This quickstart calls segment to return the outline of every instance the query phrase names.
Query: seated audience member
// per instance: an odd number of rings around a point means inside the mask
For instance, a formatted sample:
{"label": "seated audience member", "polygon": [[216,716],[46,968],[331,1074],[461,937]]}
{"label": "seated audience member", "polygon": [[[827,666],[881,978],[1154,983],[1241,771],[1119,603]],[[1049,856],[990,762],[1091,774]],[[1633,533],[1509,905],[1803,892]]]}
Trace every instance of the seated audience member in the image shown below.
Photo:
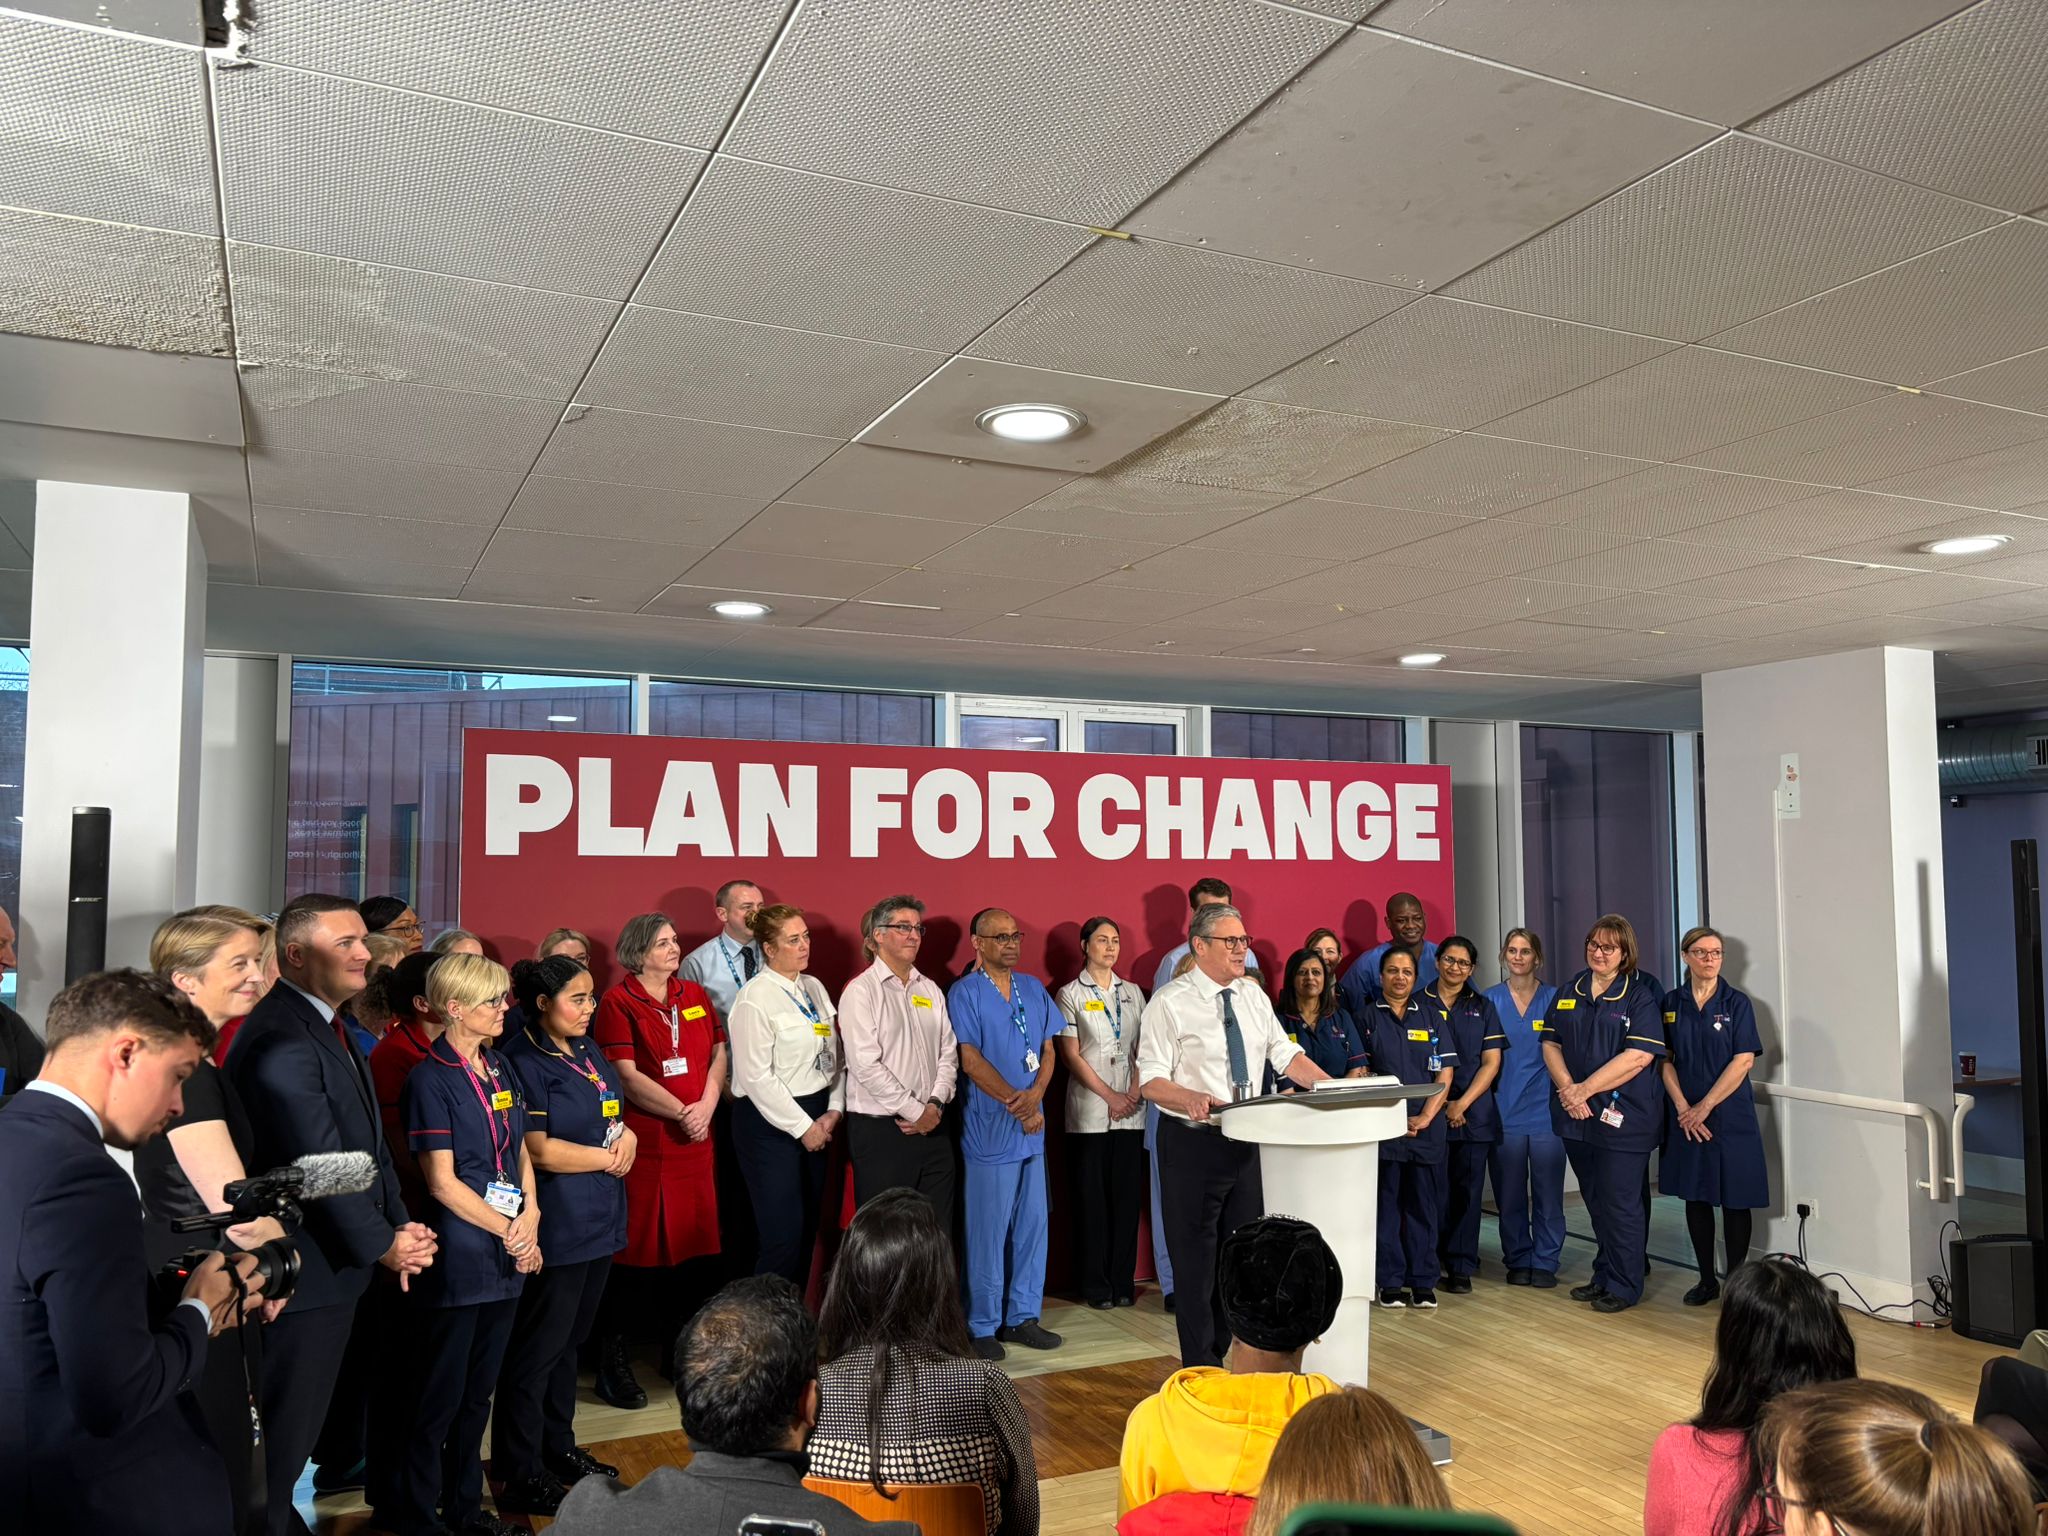
{"label": "seated audience member", "polygon": [[1856,1380],[1809,1386],[1780,1396],[1767,1411],[1756,1437],[1755,1454],[1763,1481],[1763,1529],[1789,1536],[2036,1536],[2039,1526],[2026,1473],[2014,1453],[1992,1434],[1957,1419],[1919,1391],[1880,1381]]}
{"label": "seated audience member", "polygon": [[1341,1390],[1331,1378],[1301,1371],[1303,1351],[1334,1321],[1343,1291],[1342,1274],[1334,1254],[1313,1225],[1286,1216],[1266,1216],[1237,1228],[1223,1240],[1217,1263],[1217,1286],[1232,1339],[1224,1367],[1184,1367],[1133,1410],[1126,1425],[1120,1460],[1118,1531],[1124,1536],[1186,1531],[1227,1532],[1241,1528],[1264,1481],[1275,1444],[1290,1419],[1311,1400]]}
{"label": "seated audience member", "polygon": [[394,894],[367,898],[358,904],[358,912],[363,919],[367,935],[387,935],[403,944],[406,955],[422,950],[424,939],[424,925],[408,901]]}
{"label": "seated audience member", "polygon": [[1855,1344],[1833,1294],[1808,1271],[1788,1259],[1768,1258],[1741,1264],[1729,1277],[1716,1330],[1715,1351],[1702,1391],[1700,1410],[1690,1422],[1669,1426],[1657,1439],[1649,1460],[1643,1521],[1645,1536],[1749,1536],[1760,1529],[1758,1495],[1762,1486],[1749,1443],[1768,1406],[1782,1392],[1857,1376]]}
{"label": "seated audience member", "polygon": [[1973,1411],[1973,1421],[2005,1443],[2019,1456],[2031,1479],[2037,1501],[2048,1500],[2048,1372],[2015,1356],[2002,1356],[1986,1361],[1981,1374],[1980,1388]]}
{"label": "seated audience member", "polygon": [[1320,1502],[1448,1511],[1453,1505],[1447,1490],[1408,1419],[1382,1395],[1354,1385],[1307,1403],[1287,1424],[1274,1448],[1248,1529],[1248,1536],[1278,1536],[1288,1516],[1303,1506]]}
{"label": "seated audience member", "polygon": [[816,1523],[833,1536],[862,1532],[915,1536],[919,1528],[909,1522],[870,1522],[828,1497],[803,1488],[806,1443],[819,1416],[818,1333],[795,1288],[780,1276],[754,1276],[728,1285],[696,1313],[678,1341],[678,1396],[693,1458],[685,1468],[659,1467],[631,1488],[603,1475],[586,1476],[568,1493],[550,1530],[557,1536],[665,1536],[679,1532],[732,1534],[749,1515]]}
{"label": "seated audience member", "polygon": [[468,930],[457,927],[448,929],[439,934],[428,947],[431,952],[440,956],[455,954],[484,955],[484,950],[480,938]]}
{"label": "seated audience member", "polygon": [[928,1201],[910,1189],[886,1189],[862,1206],[848,1227],[820,1310],[823,1356],[817,1429],[809,1445],[810,1472],[820,1477],[871,1484],[973,1482],[982,1487],[987,1532],[1035,1536],[1039,1528],[1037,1470],[1026,1416],[1015,1389],[999,1367],[973,1357],[951,1244]]}

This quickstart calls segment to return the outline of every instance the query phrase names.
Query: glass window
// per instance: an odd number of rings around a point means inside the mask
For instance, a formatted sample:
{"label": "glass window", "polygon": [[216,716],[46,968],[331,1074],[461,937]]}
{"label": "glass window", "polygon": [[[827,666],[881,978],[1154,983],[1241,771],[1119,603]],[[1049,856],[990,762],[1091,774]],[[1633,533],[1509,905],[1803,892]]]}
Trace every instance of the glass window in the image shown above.
{"label": "glass window", "polygon": [[1547,973],[1554,982],[1583,969],[1582,937],[1598,916],[1611,912],[1627,916],[1637,931],[1642,966],[1666,986],[1675,984],[1675,867],[1670,740],[1661,733],[1524,725],[1521,735],[1525,910],[1552,957]]}
{"label": "glass window", "polygon": [[1211,711],[1211,754],[1220,757],[1397,763],[1405,761],[1405,725],[1399,718],[1345,716],[1218,710]]}
{"label": "glass window", "polygon": [[625,733],[629,729],[632,687],[627,679],[299,662],[293,664],[286,890],[293,895],[319,890],[354,897],[396,893],[408,897],[430,933],[458,922],[461,735],[469,727]]}
{"label": "glass window", "polygon": [[1084,750],[1093,753],[1117,753],[1137,755],[1174,755],[1178,752],[1176,728],[1172,724],[1141,722],[1086,720],[1084,724]]}
{"label": "glass window", "polygon": [[649,684],[649,735],[897,746],[929,746],[935,742],[935,700],[929,695],[657,680]]}
{"label": "glass window", "polygon": [[[29,649],[24,646],[0,646],[0,907],[18,921],[19,911],[26,709],[29,674]],[[0,980],[0,998],[12,1002],[17,984],[14,972],[10,970]]]}
{"label": "glass window", "polygon": [[1056,752],[1062,750],[1060,722],[1057,718],[1041,718],[972,714],[963,714],[960,721],[960,746],[969,748]]}

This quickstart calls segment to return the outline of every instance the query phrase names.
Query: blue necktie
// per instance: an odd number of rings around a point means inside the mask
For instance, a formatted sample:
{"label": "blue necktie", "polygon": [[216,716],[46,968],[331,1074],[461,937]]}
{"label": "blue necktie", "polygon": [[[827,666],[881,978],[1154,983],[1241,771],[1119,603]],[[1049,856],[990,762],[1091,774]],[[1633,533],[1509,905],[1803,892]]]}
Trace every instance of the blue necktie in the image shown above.
{"label": "blue necktie", "polygon": [[1234,1087],[1249,1085],[1249,1072],[1242,1034],[1235,1014],[1232,993],[1228,987],[1220,992],[1223,1011],[1223,1020],[1231,1083]]}

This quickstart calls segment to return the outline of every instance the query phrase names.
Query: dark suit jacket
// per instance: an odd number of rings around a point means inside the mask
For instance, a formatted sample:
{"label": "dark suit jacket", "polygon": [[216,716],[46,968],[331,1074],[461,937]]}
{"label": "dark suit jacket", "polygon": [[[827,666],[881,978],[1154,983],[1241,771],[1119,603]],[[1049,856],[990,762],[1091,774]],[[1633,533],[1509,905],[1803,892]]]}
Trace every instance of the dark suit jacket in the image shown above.
{"label": "dark suit jacket", "polygon": [[107,1152],[86,1114],[54,1095],[22,1093],[0,1114],[0,1326],[0,1525],[39,1536],[176,1532],[212,1536],[233,1528],[226,1472],[204,1437],[190,1388],[208,1349],[207,1324],[193,1308],[175,1307],[153,1327],[141,1208],[135,1187]]}
{"label": "dark suit jacket", "polygon": [[297,1312],[355,1303],[366,1288],[376,1262],[390,1247],[396,1227],[409,1219],[382,1132],[374,1091],[364,1062],[305,997],[281,980],[254,1008],[236,1034],[224,1065],[248,1115],[255,1145],[248,1172],[262,1173],[310,1152],[362,1151],[377,1159],[379,1178],[368,1191],[308,1202],[300,1242],[302,1271],[290,1306]]}
{"label": "dark suit jacket", "polygon": [[837,1501],[803,1488],[796,1458],[783,1456],[733,1457],[693,1447],[693,1458],[686,1468],[660,1467],[629,1489],[611,1477],[589,1476],[578,1482],[561,1505],[550,1536],[673,1536],[680,1531],[715,1536],[736,1536],[740,1521],[750,1515],[817,1521],[830,1536],[859,1532],[882,1536],[922,1536],[915,1522],[874,1522],[862,1518]]}

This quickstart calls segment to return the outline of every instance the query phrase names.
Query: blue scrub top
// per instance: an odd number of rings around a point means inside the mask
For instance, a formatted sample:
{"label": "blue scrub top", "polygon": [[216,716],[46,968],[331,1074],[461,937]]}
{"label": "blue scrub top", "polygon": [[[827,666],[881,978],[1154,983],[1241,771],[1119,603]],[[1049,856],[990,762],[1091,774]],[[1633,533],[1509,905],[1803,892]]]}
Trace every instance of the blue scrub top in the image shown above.
{"label": "blue scrub top", "polygon": [[1494,1007],[1511,1047],[1504,1053],[1494,1095],[1504,1135],[1553,1135],[1549,1108],[1553,1090],[1543,1058],[1541,1027],[1558,989],[1547,984],[1540,985],[1532,997],[1529,1010],[1524,1014],[1517,1006],[1506,981],[1485,990],[1484,996]]}
{"label": "blue scrub top", "polygon": [[[623,1124],[623,1099],[616,1068],[596,1051],[586,1036],[570,1040],[559,1050],[537,1025],[505,1039],[504,1054],[524,1094],[530,1131],[586,1147],[604,1148],[607,1126]],[[627,1241],[624,1181],[600,1170],[566,1173],[536,1170],[536,1185],[546,1238],[542,1250],[548,1266],[575,1264],[615,1254]]]}
{"label": "blue scrub top", "polygon": [[[1041,1067],[1052,1052],[1051,1040],[1065,1029],[1066,1021],[1046,987],[1033,976],[1012,972],[1010,999],[1005,999],[987,974],[977,969],[953,984],[947,994],[947,1012],[957,1043],[974,1047],[1013,1088],[1029,1088],[1039,1074],[1025,1062],[1029,1052]],[[962,1072],[961,1077],[969,1083],[961,1148],[966,1161],[983,1164],[1004,1164],[1024,1161],[1043,1153],[1043,1131],[1027,1137],[1017,1119]]]}
{"label": "blue scrub top", "polygon": [[[1688,1104],[1704,1097],[1737,1053],[1761,1054],[1762,1048],[1750,999],[1720,980],[1704,1009],[1697,1006],[1689,984],[1668,992],[1662,1000],[1663,1018],[1670,1057]],[[1708,1116],[1707,1127],[1717,1138],[1723,1134],[1759,1134],[1750,1082],[1746,1079]]]}
{"label": "blue scrub top", "polygon": [[[1394,945],[1390,940],[1364,952],[1348,967],[1339,983],[1339,996],[1355,1018],[1365,1018],[1369,1004],[1380,999],[1379,968],[1381,959]],[[1419,997],[1424,989],[1433,986],[1437,978],[1436,956],[1437,947],[1434,941],[1424,940],[1414,996]]]}
{"label": "blue scrub top", "polygon": [[[1561,1047],[1571,1079],[1582,1082],[1624,1050],[1644,1050],[1657,1059],[1666,1056],[1661,989],[1647,973],[1635,972],[1619,978],[1600,999],[1591,998],[1591,970],[1583,970],[1556,995],[1544,1019],[1544,1039]],[[1665,1095],[1656,1059],[1620,1088],[1589,1099],[1592,1116],[1583,1120],[1571,1118],[1553,1095],[1550,1105],[1553,1131],[1567,1141],[1596,1141],[1616,1152],[1648,1152],[1658,1145],[1663,1135]],[[1622,1115],[1622,1125],[1613,1127],[1600,1117],[1612,1107]]]}
{"label": "blue scrub top", "polygon": [[[1413,998],[1399,1016],[1384,999],[1370,1003],[1365,1032],[1369,1064],[1374,1075],[1392,1076],[1405,1084],[1417,1085],[1434,1082],[1441,1068],[1459,1063],[1454,1040],[1441,1029],[1441,1012]],[[1381,1159],[1436,1164],[1444,1161],[1448,1123],[1440,1112],[1419,1136],[1394,1138],[1380,1143]],[[1418,1114],[1426,1101],[1410,1101],[1406,1114]]]}
{"label": "blue scrub top", "polygon": [[[1309,1058],[1332,1077],[1341,1078],[1353,1070],[1370,1066],[1363,1035],[1351,1015],[1340,1006],[1322,1013],[1313,1029],[1308,1027],[1297,1012],[1278,1011],[1277,1016],[1289,1039],[1300,1045]],[[1280,1091],[1302,1091],[1290,1079],[1280,1079]]]}
{"label": "blue scrub top", "polygon": [[[1420,1000],[1439,1015],[1439,1029],[1452,1043],[1456,1058],[1450,1092],[1452,1099],[1463,1095],[1484,1063],[1485,1050],[1500,1050],[1504,1067],[1511,1043],[1490,998],[1466,985],[1448,1008],[1433,989]],[[1448,1140],[1489,1143],[1502,1140],[1502,1125],[1496,1101],[1496,1088],[1490,1088],[1470,1105],[1463,1126],[1448,1126]]]}
{"label": "blue scrub top", "polygon": [[[480,1053],[483,1078],[478,1083],[445,1040],[439,1038],[407,1078],[401,1097],[401,1111],[412,1153],[453,1152],[455,1176],[481,1198],[488,1182],[519,1183],[520,1150],[529,1125],[522,1091],[511,1068],[488,1046]],[[436,1233],[440,1244],[433,1265],[413,1280],[412,1290],[434,1307],[470,1306],[518,1297],[524,1282],[498,1233],[487,1232],[450,1212],[431,1196],[423,1219]],[[510,1107],[502,1110],[487,1108],[485,1096],[510,1095]]]}

